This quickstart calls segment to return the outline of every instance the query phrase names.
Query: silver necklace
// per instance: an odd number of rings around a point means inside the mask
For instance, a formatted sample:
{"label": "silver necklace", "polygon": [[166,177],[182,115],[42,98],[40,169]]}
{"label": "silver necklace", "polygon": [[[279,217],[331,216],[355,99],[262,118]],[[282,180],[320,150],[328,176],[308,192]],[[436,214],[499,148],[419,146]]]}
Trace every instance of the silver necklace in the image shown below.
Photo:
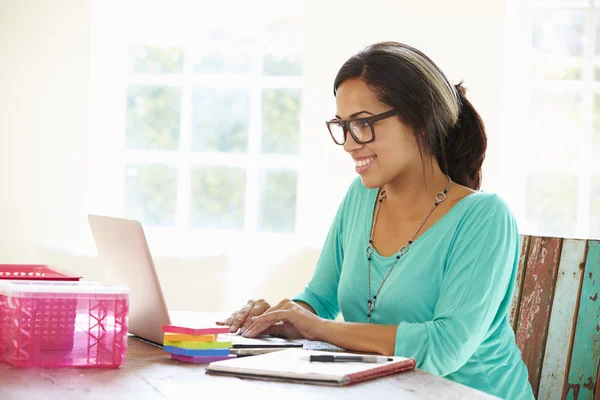
{"label": "silver necklace", "polygon": [[366,250],[368,269],[368,300],[367,323],[370,323],[371,316],[374,310],[376,301],[381,289],[397,263],[403,255],[405,255],[408,251],[415,238],[427,220],[440,203],[446,200],[446,195],[450,188],[452,181],[448,175],[448,184],[444,190],[436,194],[434,204],[427,215],[422,221],[408,242],[400,248],[390,268],[381,283],[375,295],[371,298],[371,258],[374,250],[373,241],[373,237],[380,206],[383,200],[386,196],[386,189],[381,190],[377,201],[372,224],[369,241]]}

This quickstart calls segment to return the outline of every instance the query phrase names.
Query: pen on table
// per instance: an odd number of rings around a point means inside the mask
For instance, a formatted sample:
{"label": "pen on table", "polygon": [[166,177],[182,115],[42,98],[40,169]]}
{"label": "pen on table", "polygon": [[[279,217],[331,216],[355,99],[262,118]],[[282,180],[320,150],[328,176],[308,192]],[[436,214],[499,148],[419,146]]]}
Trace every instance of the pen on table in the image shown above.
{"label": "pen on table", "polygon": [[309,362],[335,362],[333,363],[342,362],[349,362],[372,363],[384,363],[389,361],[393,361],[393,358],[383,356],[363,355],[365,356],[351,355],[312,355],[308,357]]}

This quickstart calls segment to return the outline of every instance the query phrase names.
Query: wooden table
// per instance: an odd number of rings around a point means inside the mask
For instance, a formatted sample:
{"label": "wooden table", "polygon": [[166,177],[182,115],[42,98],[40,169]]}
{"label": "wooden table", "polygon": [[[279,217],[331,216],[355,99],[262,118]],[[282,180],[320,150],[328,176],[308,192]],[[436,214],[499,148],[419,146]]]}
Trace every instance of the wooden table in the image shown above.
{"label": "wooden table", "polygon": [[288,383],[270,382],[206,375],[204,366],[181,363],[172,360],[160,348],[130,337],[126,364],[117,369],[77,369],[73,368],[55,369],[28,369],[16,368],[0,362],[0,400],[70,399],[130,399],[143,400],[166,399],[207,399],[209,394],[218,398],[242,400],[279,398],[290,399],[327,399],[338,398],[363,400],[368,399],[490,399],[494,397],[439,377],[417,370],[374,380],[347,387],[330,387]]}

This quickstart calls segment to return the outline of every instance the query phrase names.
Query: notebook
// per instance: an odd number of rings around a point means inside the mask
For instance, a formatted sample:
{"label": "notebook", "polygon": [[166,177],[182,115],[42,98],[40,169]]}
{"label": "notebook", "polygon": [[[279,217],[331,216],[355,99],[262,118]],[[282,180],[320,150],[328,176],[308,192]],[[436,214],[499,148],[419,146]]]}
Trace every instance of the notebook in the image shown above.
{"label": "notebook", "polygon": [[[307,359],[311,355],[326,355],[339,353],[293,349],[289,349],[255,356],[240,358],[210,363],[206,369],[206,373],[212,375],[221,375],[252,379],[281,381],[334,386],[343,386],[415,369],[416,363],[414,359],[399,357],[389,357],[393,360],[385,363],[362,363],[358,362],[334,363],[311,362]],[[344,353],[344,355],[355,355],[350,353]]]}

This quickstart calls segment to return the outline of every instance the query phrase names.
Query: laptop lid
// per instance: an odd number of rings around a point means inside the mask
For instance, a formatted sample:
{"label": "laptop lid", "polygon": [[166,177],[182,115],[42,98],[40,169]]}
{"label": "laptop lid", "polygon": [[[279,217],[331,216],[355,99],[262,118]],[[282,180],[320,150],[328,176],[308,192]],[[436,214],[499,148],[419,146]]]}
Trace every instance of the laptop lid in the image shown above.
{"label": "laptop lid", "polygon": [[128,286],[130,291],[129,332],[143,339],[162,345],[163,339],[162,325],[171,323],[171,321],[143,228],[139,221],[112,217],[89,214],[88,219],[103,269],[106,281],[110,283],[116,283]]}

